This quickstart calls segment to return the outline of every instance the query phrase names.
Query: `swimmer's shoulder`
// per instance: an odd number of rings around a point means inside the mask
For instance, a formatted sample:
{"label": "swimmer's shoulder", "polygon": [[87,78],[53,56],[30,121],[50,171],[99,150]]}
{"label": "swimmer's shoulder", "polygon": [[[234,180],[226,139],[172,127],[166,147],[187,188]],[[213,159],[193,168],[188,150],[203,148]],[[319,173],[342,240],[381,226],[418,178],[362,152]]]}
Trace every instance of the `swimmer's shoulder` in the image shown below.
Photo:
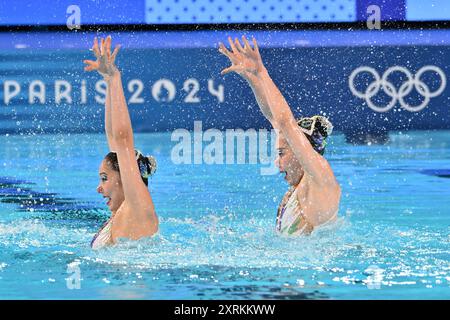
{"label": "swimmer's shoulder", "polygon": [[152,214],[152,208],[140,208],[138,213],[132,205],[131,207],[125,200],[121,207],[117,211],[112,228],[112,236],[113,240],[120,238],[127,238],[133,240],[137,240],[143,237],[152,236],[158,232],[158,223],[154,224],[150,215]]}
{"label": "swimmer's shoulder", "polygon": [[321,225],[336,217],[339,209],[341,193],[341,189],[338,183],[334,181],[327,185],[318,185],[310,180],[305,182],[303,186],[301,184],[296,188],[300,188],[296,196],[303,215],[310,225],[314,227]]}

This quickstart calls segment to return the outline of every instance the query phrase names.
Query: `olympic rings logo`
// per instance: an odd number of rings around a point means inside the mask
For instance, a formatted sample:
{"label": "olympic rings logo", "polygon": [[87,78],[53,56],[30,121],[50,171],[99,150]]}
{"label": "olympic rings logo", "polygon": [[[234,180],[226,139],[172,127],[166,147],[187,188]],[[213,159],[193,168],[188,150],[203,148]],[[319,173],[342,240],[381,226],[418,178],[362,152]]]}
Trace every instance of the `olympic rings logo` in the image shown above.
{"label": "olympic rings logo", "polygon": [[[379,112],[386,112],[393,108],[395,104],[399,101],[401,107],[411,112],[418,112],[425,108],[428,104],[431,98],[438,96],[443,92],[446,86],[446,75],[439,67],[431,65],[427,65],[418,70],[414,77],[409,70],[401,66],[394,66],[387,69],[381,78],[377,71],[373,68],[366,66],[359,67],[352,72],[349,78],[349,86],[352,93],[359,98],[365,99],[368,106],[373,110]],[[365,72],[371,74],[375,80],[367,86],[365,92],[361,92],[356,89],[354,83],[355,77],[359,74]],[[440,78],[440,87],[432,93],[429,88],[421,79],[422,75],[426,72],[434,72],[438,74]],[[415,106],[409,105],[404,99],[413,89],[414,87],[421,96],[425,98],[419,105]],[[391,99],[389,103],[385,106],[378,106],[372,102],[372,98],[378,93],[381,88]],[[395,72],[400,72],[406,75],[407,80],[397,89],[392,83],[387,80],[390,75]]]}

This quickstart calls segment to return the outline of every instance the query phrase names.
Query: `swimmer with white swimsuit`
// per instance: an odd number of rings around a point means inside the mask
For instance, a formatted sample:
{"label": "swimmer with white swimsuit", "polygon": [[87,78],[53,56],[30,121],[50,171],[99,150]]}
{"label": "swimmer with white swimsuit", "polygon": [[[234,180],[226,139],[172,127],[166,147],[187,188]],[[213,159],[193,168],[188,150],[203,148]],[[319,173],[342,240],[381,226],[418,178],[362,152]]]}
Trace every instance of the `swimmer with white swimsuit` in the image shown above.
{"label": "swimmer with white swimsuit", "polygon": [[242,43],[237,39],[228,38],[231,50],[228,50],[221,42],[218,51],[228,57],[232,65],[222,71],[222,74],[236,72],[248,82],[253,91],[260,109],[264,115],[278,132],[277,143],[278,156],[275,162],[290,187],[280,205],[277,216],[276,230],[283,235],[290,235],[309,234],[317,227],[337,218],[341,194],[341,189],[328,162],[323,156],[325,149],[325,139],[332,133],[332,125],[325,117],[317,116],[296,120],[289,106],[279,90],[270,77],[262,61],[255,38],[252,47],[246,38],[242,36]]}
{"label": "swimmer with white swimsuit", "polygon": [[111,54],[111,36],[105,39],[101,39],[101,46],[95,38],[92,50],[96,57],[97,61],[85,60],[85,71],[91,71],[96,70],[102,75],[107,84],[107,91],[105,103],[105,129],[110,152],[106,156],[101,163],[99,172],[100,180],[97,190],[107,201],[107,205],[111,211],[111,217],[93,238],[91,245],[92,249],[97,249],[115,244],[121,238],[136,240],[154,235],[158,230],[158,220],[150,193],[148,189],[148,179],[156,170],[156,161],[152,156],[147,157],[134,148],[133,132],[122,85],[120,72],[114,64],[119,48],[118,46]]}

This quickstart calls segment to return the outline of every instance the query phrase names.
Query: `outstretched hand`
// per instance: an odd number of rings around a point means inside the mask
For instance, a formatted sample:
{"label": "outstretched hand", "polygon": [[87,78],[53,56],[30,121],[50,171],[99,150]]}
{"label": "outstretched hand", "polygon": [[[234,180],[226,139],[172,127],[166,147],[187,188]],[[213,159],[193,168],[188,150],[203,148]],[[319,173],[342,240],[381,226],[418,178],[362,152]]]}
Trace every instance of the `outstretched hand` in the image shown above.
{"label": "outstretched hand", "polygon": [[121,45],[116,46],[116,47],[111,55],[111,36],[109,36],[105,39],[101,38],[100,48],[96,37],[94,40],[92,50],[97,59],[96,61],[90,60],[85,60],[83,61],[86,65],[84,69],[86,71],[90,71],[97,70],[101,75],[105,77],[109,77],[115,74],[118,70],[114,63],[117,55]]}
{"label": "outstretched hand", "polygon": [[242,36],[243,47],[237,37],[233,43],[231,37],[227,37],[231,48],[231,52],[222,44],[224,43],[219,43],[219,52],[223,54],[229,58],[232,64],[231,66],[221,71],[222,75],[226,74],[230,72],[236,72],[247,80],[251,80],[257,76],[259,72],[263,70],[264,68],[257,43],[255,39],[252,39],[254,48],[252,48],[245,36]]}

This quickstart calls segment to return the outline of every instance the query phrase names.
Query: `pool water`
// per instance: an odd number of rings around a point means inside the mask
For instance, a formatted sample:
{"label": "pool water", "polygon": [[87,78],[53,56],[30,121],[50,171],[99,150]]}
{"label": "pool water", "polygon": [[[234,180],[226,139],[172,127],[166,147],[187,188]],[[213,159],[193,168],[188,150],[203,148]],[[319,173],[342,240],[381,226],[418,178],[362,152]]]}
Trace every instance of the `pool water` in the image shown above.
{"label": "pool water", "polygon": [[98,181],[98,167],[107,150],[104,134],[52,135],[2,135],[0,142],[0,299],[450,299],[450,291],[450,144],[449,131],[391,132],[389,144],[355,146],[346,143],[344,135],[338,133],[331,137],[326,155],[342,187],[342,198],[338,222],[315,231],[310,237],[284,238],[274,232],[277,205],[288,187],[280,175],[261,175],[261,164],[197,165],[176,165],[170,159],[171,150],[176,143],[171,141],[170,133],[135,134],[135,142],[139,149],[156,157],[159,164],[157,172],[150,182],[150,188],[160,221],[160,233],[153,238],[134,242],[123,241],[113,248],[96,251],[90,249],[89,242],[109,214],[101,196],[95,192]]}

